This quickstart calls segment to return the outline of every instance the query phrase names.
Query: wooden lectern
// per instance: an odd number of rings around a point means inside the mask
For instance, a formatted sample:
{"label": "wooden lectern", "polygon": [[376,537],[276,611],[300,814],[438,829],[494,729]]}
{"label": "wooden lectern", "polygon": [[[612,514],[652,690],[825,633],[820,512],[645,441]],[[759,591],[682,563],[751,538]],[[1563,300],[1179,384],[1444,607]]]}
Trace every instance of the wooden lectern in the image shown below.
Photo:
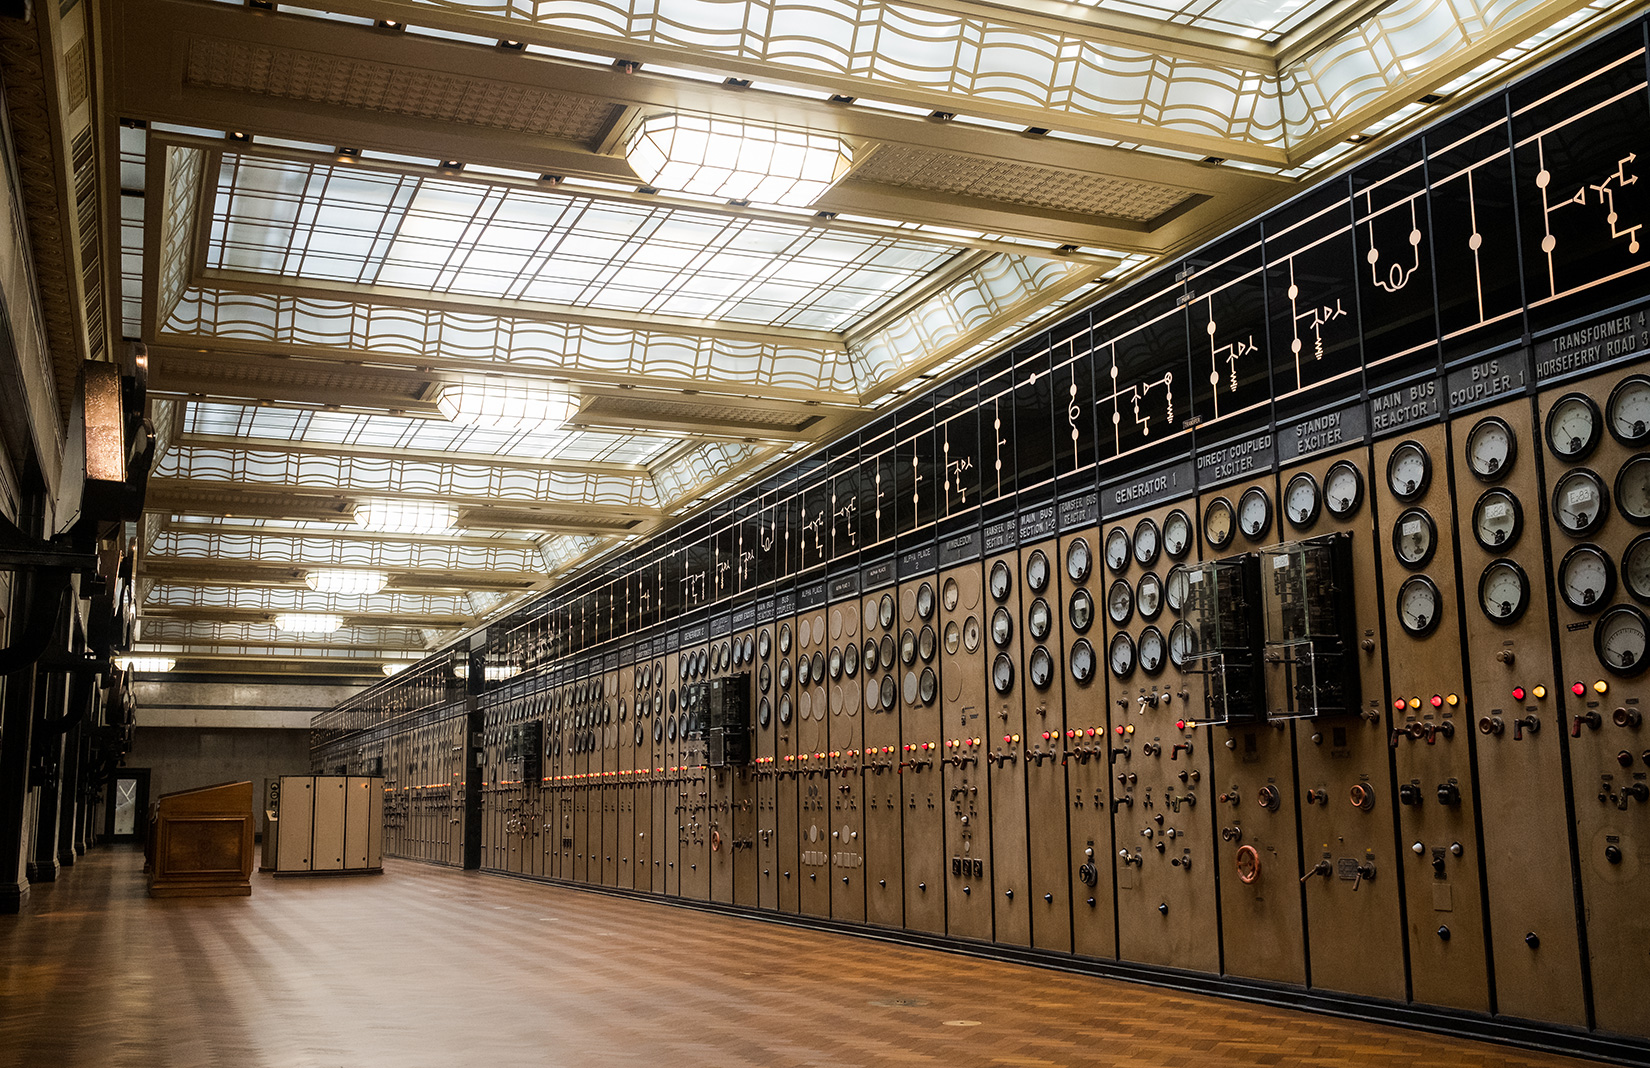
{"label": "wooden lectern", "polygon": [[148,842],[149,894],[153,897],[208,896],[245,896],[251,893],[250,877],[253,861],[252,782],[226,783],[164,795],[153,806]]}

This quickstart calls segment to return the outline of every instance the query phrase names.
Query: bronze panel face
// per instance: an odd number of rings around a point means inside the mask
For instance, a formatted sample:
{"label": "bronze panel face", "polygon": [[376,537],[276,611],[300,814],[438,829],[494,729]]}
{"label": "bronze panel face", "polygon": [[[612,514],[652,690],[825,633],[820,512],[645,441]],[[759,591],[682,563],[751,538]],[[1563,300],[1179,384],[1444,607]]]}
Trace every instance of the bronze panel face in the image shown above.
{"label": "bronze panel face", "polygon": [[844,716],[851,715],[862,724],[865,772],[862,781],[866,918],[872,924],[898,927],[904,923],[904,879],[902,796],[906,756],[902,747],[900,717],[880,710],[880,672],[867,667],[863,652],[866,642],[876,645],[891,628],[882,627],[879,610],[881,596],[892,596],[891,590],[881,590],[865,595],[860,602],[860,615],[851,638],[844,618],[842,687]]}
{"label": "bronze panel face", "polygon": [[1059,540],[1051,540],[1022,551],[1021,581],[1024,585],[1018,631],[1022,634],[1020,672],[1024,694],[1025,735],[1018,756],[1025,769],[1028,825],[1027,842],[1033,945],[1062,953],[1072,951],[1072,878],[1067,821],[1065,744],[1066,714],[1064,616],[1062,595],[1065,573]]}
{"label": "bronze panel face", "polygon": [[1106,695],[1106,679],[1094,648],[1101,629],[1092,606],[1099,603],[1094,588],[1104,589],[1105,567],[1098,562],[1099,528],[1088,528],[1061,538],[1054,568],[1058,581],[1059,598],[1051,598],[1063,656],[1056,658],[1057,685],[1063,689],[1063,732],[1059,745],[1065,774],[1066,844],[1062,859],[1071,895],[1071,932],[1074,952],[1086,957],[1115,958],[1116,952],[1115,922],[1114,849],[1110,811],[1113,785],[1109,760],[1111,734]]}
{"label": "bronze panel face", "polygon": [[826,723],[829,716],[829,681],[814,669],[824,662],[829,646],[826,609],[820,608],[798,614],[796,625],[796,676],[795,683],[796,727],[799,749],[799,873],[800,907],[804,914],[822,917],[831,916],[833,842],[832,833],[834,784]]}
{"label": "bronze panel face", "polygon": [[[902,749],[901,797],[903,826],[903,872],[905,923],[909,927],[934,933],[946,931],[946,854],[944,782],[937,756],[941,734],[941,699],[938,673],[930,687],[923,683],[922,674],[928,668],[939,670],[937,646],[931,662],[923,660],[919,634],[939,617],[937,590],[941,581],[934,576],[923,576],[900,583],[891,625],[879,635],[875,710],[868,712],[872,720],[897,720],[900,734]],[[870,677],[865,678],[864,698],[871,703]],[[879,600],[877,624],[887,616]]]}
{"label": "bronze panel face", "polygon": [[1021,552],[990,557],[985,561],[986,591],[982,606],[986,621],[983,664],[986,680],[987,713],[974,749],[985,766],[990,789],[989,819],[992,835],[994,939],[1001,943],[1031,945],[1031,903],[1027,832],[1026,770],[1024,756],[1026,725],[1023,660],[1023,606],[1027,600]]}
{"label": "bronze panel face", "polygon": [[[991,723],[987,712],[990,599],[984,592],[984,577],[980,563],[970,563],[940,574],[940,588],[942,719],[931,736],[907,736],[908,760],[921,765],[921,773],[926,779],[939,778],[938,803],[943,805],[944,895],[938,917],[949,935],[988,942],[993,934],[992,878],[993,874],[990,786],[981,750]],[[940,886],[931,883],[926,894],[936,896]],[[907,896],[911,898],[909,874]]]}
{"label": "bronze panel face", "polygon": [[826,721],[830,798],[831,916],[837,919],[863,923],[867,908],[866,867],[867,843],[865,777],[869,755],[866,750],[862,694],[856,679],[847,677],[844,647],[858,643],[862,608],[859,597],[828,605],[824,680],[814,684],[827,693]]}

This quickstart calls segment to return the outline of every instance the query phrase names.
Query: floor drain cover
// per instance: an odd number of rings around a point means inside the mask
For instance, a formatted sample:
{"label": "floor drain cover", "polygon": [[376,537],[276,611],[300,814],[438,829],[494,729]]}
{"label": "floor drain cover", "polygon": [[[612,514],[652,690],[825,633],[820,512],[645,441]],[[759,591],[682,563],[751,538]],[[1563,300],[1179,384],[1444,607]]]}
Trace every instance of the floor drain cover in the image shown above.
{"label": "floor drain cover", "polygon": [[872,1005],[884,1007],[917,1007],[929,1005],[929,1001],[918,998],[904,997],[906,998],[875,999],[868,1003]]}
{"label": "floor drain cover", "polygon": [[943,1022],[945,1026],[958,1027],[970,1027],[981,1026],[981,1021],[967,1020],[949,1020]]}

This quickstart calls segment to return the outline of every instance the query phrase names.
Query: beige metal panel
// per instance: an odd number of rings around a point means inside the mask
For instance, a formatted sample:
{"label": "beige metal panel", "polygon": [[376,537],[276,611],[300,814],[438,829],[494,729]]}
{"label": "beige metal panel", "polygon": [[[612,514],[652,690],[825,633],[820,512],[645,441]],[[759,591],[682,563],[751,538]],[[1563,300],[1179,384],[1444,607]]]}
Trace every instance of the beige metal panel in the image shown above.
{"label": "beige metal panel", "polygon": [[1056,539],[1023,549],[1021,575],[1024,584],[1019,629],[1022,636],[1020,669],[1024,695],[1025,737],[1021,752],[1025,766],[1028,825],[1026,831],[1033,944],[1041,949],[1062,952],[1072,951],[1072,878],[1075,867],[1070,863],[1065,752],[1066,714],[1064,684],[1060,544]]}
{"label": "beige metal panel", "polygon": [[368,836],[366,863],[368,869],[381,869],[384,849],[385,805],[387,795],[384,780],[380,778],[370,779],[371,785],[369,789]]}
{"label": "beige metal panel", "polygon": [[[865,850],[866,919],[873,924],[898,927],[905,923],[905,841],[903,815],[904,789],[919,773],[902,742],[901,723],[904,709],[893,712],[881,708],[880,681],[884,674],[869,658],[868,649],[878,649],[883,635],[893,636],[895,590],[888,588],[866,593],[858,603],[857,644],[843,638],[844,657],[851,655],[852,673],[845,671],[846,692],[843,700],[857,702],[855,714],[863,720],[866,773],[863,780]],[[888,626],[883,625],[880,605],[884,596],[889,598]]]}
{"label": "beige metal panel", "polygon": [[349,776],[346,780],[344,847],[344,866],[348,869],[365,869],[373,866],[371,859],[379,832],[373,820],[375,798],[381,802],[382,794],[382,780],[358,776]]}
{"label": "beige metal panel", "polygon": [[[1025,596],[1020,552],[1012,552],[986,559],[986,596],[983,601],[986,631],[982,666],[987,675],[986,708],[978,750],[988,773],[992,843],[991,866],[995,941],[1021,945],[1031,945],[1031,922],[1024,751],[1026,724],[1024,698],[1022,604],[1029,599]],[[1006,688],[999,688],[994,680],[999,671],[1005,671]],[[998,618],[1007,623],[1006,636],[998,628]]]}
{"label": "beige metal panel", "polygon": [[315,778],[308,776],[283,776],[280,780],[281,795],[279,812],[280,826],[275,870],[286,872],[309,871],[312,866],[311,853],[315,808]]}
{"label": "beige metal panel", "polygon": [[800,908],[805,915],[829,917],[831,896],[832,808],[833,779],[831,775],[826,724],[829,717],[829,695],[827,682],[817,676],[825,664],[828,651],[827,610],[822,607],[799,612],[796,621],[796,718],[801,774],[799,781],[799,871]]}
{"label": "beige metal panel", "polygon": [[863,708],[863,691],[857,676],[847,677],[845,650],[859,642],[862,618],[861,602],[857,596],[827,605],[826,648],[827,737],[831,775],[831,914],[834,919],[863,923],[867,917],[868,897],[866,858],[868,847],[866,766],[870,761],[866,738],[867,716]]}
{"label": "beige metal panel", "polygon": [[753,719],[754,797],[755,817],[754,836],[757,879],[756,906],[768,910],[778,909],[779,874],[777,867],[779,769],[777,759],[779,689],[776,679],[778,656],[775,646],[776,625],[770,620],[757,626],[754,632],[753,689],[752,705]]}
{"label": "beige metal panel", "polygon": [[314,831],[311,852],[311,870],[318,871],[344,870],[347,784],[343,777],[316,777],[314,788]]}
{"label": "beige metal panel", "polygon": [[983,565],[975,561],[939,575],[941,632],[941,695],[945,712],[936,739],[923,735],[906,735],[907,746],[938,746],[933,749],[912,749],[906,759],[914,765],[922,761],[924,776],[932,776],[936,768],[943,768],[944,838],[946,852],[945,909],[940,915],[948,935],[990,941],[994,930],[992,895],[994,826],[991,816],[991,787],[983,757],[986,737],[993,725],[988,704],[989,625],[991,608],[984,592]]}

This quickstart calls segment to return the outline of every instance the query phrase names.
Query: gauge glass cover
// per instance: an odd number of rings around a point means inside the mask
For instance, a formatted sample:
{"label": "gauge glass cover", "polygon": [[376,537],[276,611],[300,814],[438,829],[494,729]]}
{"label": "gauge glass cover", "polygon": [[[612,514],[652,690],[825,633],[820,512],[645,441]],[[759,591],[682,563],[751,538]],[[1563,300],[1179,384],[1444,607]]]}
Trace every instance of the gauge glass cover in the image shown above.
{"label": "gauge glass cover", "polygon": [[1088,576],[1092,566],[1091,551],[1087,540],[1081,537],[1074,540],[1068,547],[1066,555],[1066,566],[1068,577],[1075,582],[1084,581]]}
{"label": "gauge glass cover", "polygon": [[1472,522],[1474,538],[1483,549],[1492,552],[1504,552],[1518,542],[1522,528],[1522,509],[1517,497],[1505,489],[1497,488],[1484,491],[1474,508]]}
{"label": "gauge glass cover", "polygon": [[1511,624],[1521,617],[1528,605],[1529,585],[1527,576],[1521,567],[1509,560],[1495,560],[1485,568],[1479,583],[1479,598],[1481,610],[1493,622],[1504,625]]}
{"label": "gauge glass cover", "polygon": [[1430,484],[1432,469],[1430,454],[1418,443],[1413,441],[1404,441],[1395,448],[1388,461],[1387,474],[1389,487],[1395,497],[1404,502],[1414,501],[1424,495]]}
{"label": "gauge glass cover", "polygon": [[1477,478],[1485,482],[1495,481],[1505,476],[1516,458],[1517,448],[1516,435],[1505,421],[1496,417],[1486,417],[1473,426],[1466,437],[1465,452],[1469,467]]}
{"label": "gauge glass cover", "polygon": [[1545,426],[1546,439],[1550,451],[1561,460],[1576,462],[1590,454],[1598,443],[1600,414],[1594,402],[1584,394],[1572,393],[1560,398],[1549,411]]}
{"label": "gauge glass cover", "polygon": [[1560,595],[1566,604],[1575,611],[1586,613],[1598,612],[1608,604],[1614,592],[1616,579],[1613,561],[1597,546],[1586,544],[1571,549],[1560,561],[1557,578]]}
{"label": "gauge glass cover", "polygon": [[1578,468],[1566,472],[1555,483],[1551,501],[1554,520],[1565,532],[1574,536],[1584,536],[1593,532],[1602,524],[1608,512],[1608,495],[1600,477],[1590,469]]}
{"label": "gauge glass cover", "polygon": [[1262,487],[1254,486],[1245,490],[1240,498],[1238,506],[1238,519],[1240,528],[1246,537],[1252,540],[1256,540],[1264,536],[1270,526],[1271,516],[1271,502],[1269,496]]}
{"label": "gauge glass cover", "polygon": [[1224,497],[1215,497],[1204,512],[1203,530],[1206,541],[1214,549],[1224,549],[1231,541],[1234,534],[1234,518],[1232,506]]}
{"label": "gauge glass cover", "polygon": [[1140,520],[1136,525],[1132,539],[1134,560],[1140,565],[1149,567],[1157,561],[1161,548],[1161,540],[1159,528],[1155,521],[1148,517]]}
{"label": "gauge glass cover", "polygon": [[1133,609],[1133,586],[1125,579],[1118,579],[1113,582],[1107,592],[1107,606],[1108,614],[1114,624],[1122,625],[1131,617]]}
{"label": "gauge glass cover", "polygon": [[1424,567],[1432,558],[1436,547],[1437,533],[1435,522],[1425,510],[1412,508],[1401,513],[1396,520],[1392,540],[1394,552],[1403,565],[1412,569]]}
{"label": "gauge glass cover", "polygon": [[1189,551],[1191,540],[1191,523],[1186,513],[1180,509],[1174,509],[1166,516],[1163,526],[1163,536],[1164,550],[1171,558],[1180,559]]}
{"label": "gauge glass cover", "polygon": [[1292,477],[1285,489],[1284,506],[1286,517],[1293,527],[1304,530],[1313,525],[1320,514],[1322,503],[1322,496],[1317,482],[1310,473],[1302,472]]}

